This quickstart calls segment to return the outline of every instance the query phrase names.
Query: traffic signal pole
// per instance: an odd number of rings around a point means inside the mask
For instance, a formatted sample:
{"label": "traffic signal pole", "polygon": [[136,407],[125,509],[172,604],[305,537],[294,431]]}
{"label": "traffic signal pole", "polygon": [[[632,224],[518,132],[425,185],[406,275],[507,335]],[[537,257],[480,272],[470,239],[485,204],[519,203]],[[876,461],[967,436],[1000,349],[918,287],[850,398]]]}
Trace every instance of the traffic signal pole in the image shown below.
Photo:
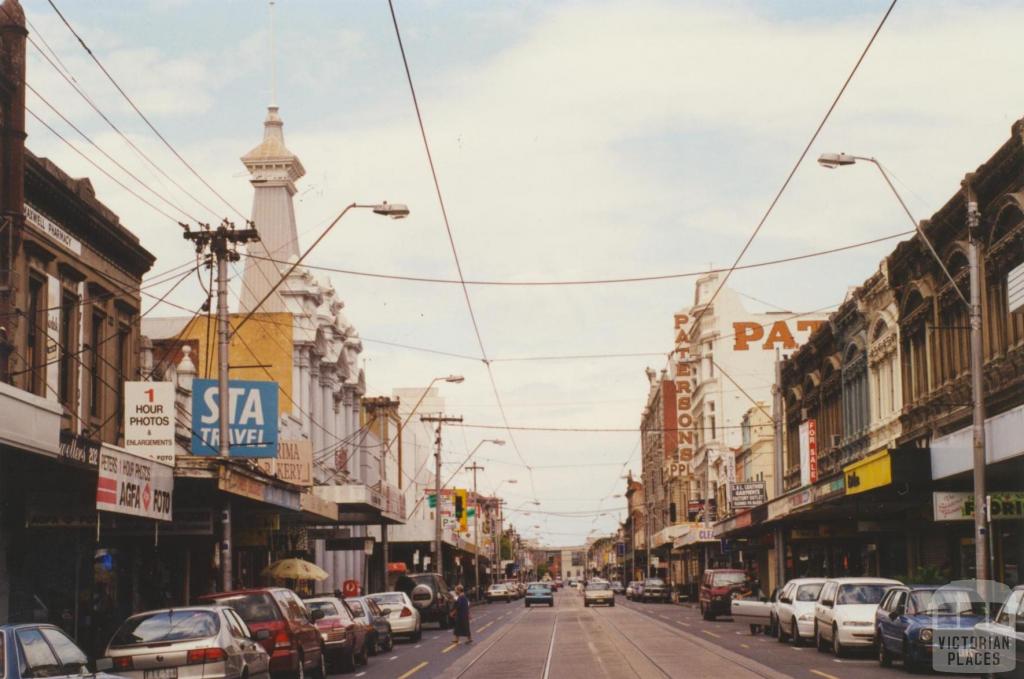
{"label": "traffic signal pole", "polygon": [[441,509],[441,492],[442,488],[441,473],[442,462],[441,458],[442,448],[442,424],[449,422],[462,422],[462,417],[451,417],[440,414],[434,415],[421,415],[420,420],[424,422],[431,422],[436,423],[435,450],[435,520],[434,563],[437,573],[444,579],[443,563]]}
{"label": "traffic signal pole", "polygon": [[[229,342],[228,277],[228,261],[238,261],[239,257],[234,245],[260,240],[255,228],[236,229],[233,223],[224,220],[215,230],[206,225],[201,225],[200,231],[191,231],[187,225],[182,225],[185,229],[184,238],[195,243],[196,253],[202,253],[209,249],[216,262],[217,272],[218,377],[218,401],[219,417],[218,456],[224,460],[228,460],[230,453]],[[220,548],[220,566],[222,591],[232,590],[232,528],[230,499],[225,499],[221,516],[222,538]]]}
{"label": "traffic signal pole", "polygon": [[480,552],[481,541],[478,527],[479,505],[479,497],[477,493],[477,472],[485,469],[474,462],[475,463],[471,466],[466,467],[467,470],[471,470],[473,474],[474,514],[474,520],[473,525],[475,549],[474,564],[474,572],[476,595],[478,600],[480,597],[480,565],[479,565],[481,550]]}

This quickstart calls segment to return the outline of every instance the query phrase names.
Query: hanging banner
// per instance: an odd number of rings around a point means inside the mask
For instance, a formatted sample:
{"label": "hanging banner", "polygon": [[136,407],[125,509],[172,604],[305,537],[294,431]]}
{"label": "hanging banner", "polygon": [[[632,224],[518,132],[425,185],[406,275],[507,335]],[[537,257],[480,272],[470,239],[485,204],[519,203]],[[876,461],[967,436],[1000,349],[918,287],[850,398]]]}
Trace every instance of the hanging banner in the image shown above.
{"label": "hanging banner", "polygon": [[149,458],[134,455],[125,450],[102,444],[100,451],[96,497],[96,510],[166,521],[172,521],[173,468]]}
{"label": "hanging banner", "polygon": [[55,401],[59,400],[59,385],[61,362],[60,337],[61,313],[61,288],[59,279],[51,275],[47,275],[47,307],[45,311],[46,338],[45,347],[45,369],[46,387],[45,398]]}
{"label": "hanging banner", "polygon": [[801,485],[806,486],[816,483],[818,475],[816,420],[810,419],[800,424],[798,428],[800,452],[800,463]]}
{"label": "hanging banner", "polygon": [[[694,385],[693,359],[690,355],[689,316],[684,313],[676,313],[674,317],[674,393],[675,411],[672,415],[675,422],[675,442],[677,446],[677,452],[674,460],[670,460],[671,470],[670,476],[688,479],[691,475],[691,467],[696,447],[694,420],[692,414],[692,396]],[[666,410],[665,417],[666,431],[670,430],[668,413]]]}
{"label": "hanging banner", "polygon": [[[229,453],[230,457],[272,458],[277,456],[278,421],[278,386],[277,382],[230,380],[229,385]],[[200,456],[216,456],[219,452],[219,420],[220,412],[217,380],[197,379],[193,383],[192,412],[192,454]]]}
{"label": "hanging banner", "polygon": [[125,382],[124,387],[125,404],[124,413],[125,449],[132,453],[153,459],[163,463],[173,465],[175,457],[175,385],[170,382]]}

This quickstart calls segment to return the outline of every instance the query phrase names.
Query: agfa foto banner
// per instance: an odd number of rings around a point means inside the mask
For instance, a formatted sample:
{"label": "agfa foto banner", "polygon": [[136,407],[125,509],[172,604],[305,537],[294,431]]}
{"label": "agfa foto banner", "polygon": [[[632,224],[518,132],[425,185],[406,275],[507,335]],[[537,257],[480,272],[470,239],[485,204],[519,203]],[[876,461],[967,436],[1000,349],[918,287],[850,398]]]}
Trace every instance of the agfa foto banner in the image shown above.
{"label": "agfa foto banner", "polygon": [[148,458],[138,456],[105,444],[100,449],[96,498],[97,510],[165,521],[172,521],[173,467]]}
{"label": "agfa foto banner", "polygon": [[[230,457],[271,458],[277,456],[278,422],[278,386],[277,382],[229,380],[229,453]],[[220,412],[218,386],[216,380],[196,379],[193,383],[192,412],[192,454],[200,456],[214,456],[219,454],[219,422]]]}

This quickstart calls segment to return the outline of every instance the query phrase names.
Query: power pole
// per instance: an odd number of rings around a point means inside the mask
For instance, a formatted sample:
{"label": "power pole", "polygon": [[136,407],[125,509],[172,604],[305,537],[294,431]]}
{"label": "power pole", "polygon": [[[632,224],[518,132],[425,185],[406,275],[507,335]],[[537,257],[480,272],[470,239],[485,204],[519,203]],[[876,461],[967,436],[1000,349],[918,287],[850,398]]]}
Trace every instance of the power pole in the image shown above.
{"label": "power pole", "polygon": [[[219,422],[218,455],[226,461],[229,457],[230,443],[229,355],[228,261],[239,261],[240,256],[235,249],[237,245],[259,240],[259,235],[251,223],[244,229],[236,229],[234,224],[225,219],[215,230],[202,223],[199,231],[191,231],[187,225],[181,225],[185,228],[184,239],[194,242],[197,253],[204,253],[208,248],[217,265],[218,378],[218,398]],[[222,591],[232,590],[232,535],[230,499],[226,499],[223,505],[221,519],[222,533],[220,566]]]}
{"label": "power pole", "polygon": [[[782,378],[781,353],[777,347],[775,365],[775,383],[773,388],[774,448],[773,491],[774,498],[782,497],[783,489],[783,478],[785,466],[783,457],[784,431],[783,433],[784,417],[783,408],[784,402],[781,384]],[[776,587],[782,587],[786,581],[785,560],[784,532],[781,526],[776,526],[774,530],[774,542],[776,554]]]}
{"label": "power pole", "polygon": [[475,580],[476,598],[480,599],[480,568],[479,564],[480,556],[480,546],[481,542],[478,527],[478,519],[480,502],[477,492],[477,471],[484,471],[484,467],[480,466],[475,461],[472,465],[465,468],[473,472],[474,515],[473,529],[474,531],[475,553],[474,560]]}
{"label": "power pole", "polygon": [[435,532],[434,561],[437,573],[444,579],[443,562],[442,526],[441,519],[442,485],[441,476],[442,458],[442,427],[443,423],[456,422],[461,423],[463,418],[447,416],[440,413],[436,415],[420,415],[421,422],[436,422],[435,450]]}

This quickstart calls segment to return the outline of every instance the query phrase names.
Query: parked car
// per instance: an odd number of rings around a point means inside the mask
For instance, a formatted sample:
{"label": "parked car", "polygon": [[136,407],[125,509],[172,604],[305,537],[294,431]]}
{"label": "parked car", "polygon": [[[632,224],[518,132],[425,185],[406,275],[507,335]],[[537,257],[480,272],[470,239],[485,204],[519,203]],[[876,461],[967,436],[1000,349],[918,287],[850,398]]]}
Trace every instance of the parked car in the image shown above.
{"label": "parked car", "polygon": [[770,634],[775,632],[775,608],[778,598],[779,592],[777,588],[768,596],[761,596],[759,591],[735,593],[730,603],[730,613],[734,621],[749,624],[751,635],[765,632]]}
{"label": "parked car", "polygon": [[554,604],[554,599],[552,589],[548,583],[540,582],[534,582],[527,586],[524,602],[526,607],[530,607],[533,604],[545,604],[552,608]]}
{"label": "parked car", "polygon": [[[28,623],[0,625],[0,675],[5,679],[29,679],[41,677],[79,679],[91,670],[110,669],[110,659],[101,658],[93,666],[84,652],[58,627],[47,624]],[[115,676],[98,670],[92,677],[96,679],[119,679]]]}
{"label": "parked car", "polygon": [[776,637],[781,643],[788,639],[795,645],[800,645],[803,640],[814,639],[814,612],[816,600],[825,581],[825,578],[799,578],[788,581],[782,589],[775,607],[776,615]]}
{"label": "parked car", "polygon": [[611,582],[612,591],[616,594],[625,594],[625,588],[621,581],[616,581]]}
{"label": "parked car", "polygon": [[377,603],[381,608],[389,611],[388,616],[393,635],[406,637],[412,641],[419,641],[422,636],[421,616],[415,608],[407,595],[401,592],[387,592],[367,595],[367,597]]}
{"label": "parked car", "polygon": [[503,601],[506,603],[510,603],[515,597],[514,595],[507,585],[501,584],[491,584],[488,588],[485,594],[485,598],[488,604],[497,601]]}
{"label": "parked car", "polygon": [[990,622],[983,622],[976,625],[976,630],[994,636],[1009,640],[1010,647],[1014,649],[1015,657],[1015,674],[1010,676],[1024,676],[1024,585],[1018,585],[1011,592]]}
{"label": "parked car", "polygon": [[269,635],[261,639],[261,643],[270,656],[269,670],[273,674],[287,674],[300,677],[310,672],[320,677],[326,676],[322,639],[314,622],[322,617],[322,613],[311,613],[295,593],[285,588],[258,588],[203,595],[199,598],[199,602],[216,603],[231,607],[256,635],[262,630],[269,630]]}
{"label": "parked car", "polygon": [[562,578],[556,578],[554,582],[555,584],[555,589],[556,591],[562,589],[564,584]]}
{"label": "parked car", "polygon": [[573,589],[577,587],[577,580],[574,578],[570,578],[567,582],[568,588]]}
{"label": "parked car", "polygon": [[603,604],[614,607],[615,603],[614,592],[608,582],[595,580],[588,583],[584,591],[584,606],[588,607],[592,605]]}
{"label": "parked car", "polygon": [[648,578],[643,581],[639,599],[644,602],[668,602],[670,599],[670,592],[665,582],[660,578]]}
{"label": "parked car", "polygon": [[392,629],[388,616],[391,610],[387,608],[383,609],[374,601],[365,596],[344,599],[353,618],[368,625],[373,629],[367,639],[367,648],[370,655],[376,655],[380,652],[388,652],[392,650],[394,643]]}
{"label": "parked car", "polygon": [[941,588],[934,586],[893,587],[885,594],[875,612],[875,628],[879,664],[884,667],[889,666],[894,658],[902,658],[905,669],[911,672],[932,666],[933,641],[936,630],[968,630],[985,621],[984,606],[973,591],[965,589]]}
{"label": "parked car", "polygon": [[627,600],[634,600],[637,594],[637,590],[641,583],[637,581],[630,581],[626,587],[625,592],[625,596]]}
{"label": "parked car", "polygon": [[747,581],[746,573],[739,569],[709,569],[704,571],[699,588],[699,604],[700,612],[704,620],[713,620],[720,615],[728,615],[731,611],[731,600],[734,593],[742,590]]}
{"label": "parked car", "polygon": [[323,613],[323,617],[315,622],[321,634],[325,649],[327,665],[329,669],[336,666],[343,671],[351,671],[358,665],[366,665],[368,661],[367,634],[366,628],[356,622],[341,600],[333,596],[321,595],[305,599],[306,605],[312,611],[319,611]]}
{"label": "parked car", "polygon": [[395,589],[408,595],[421,617],[421,623],[437,623],[441,629],[447,629],[451,624],[450,612],[454,606],[455,598],[451,591],[440,575],[433,573],[417,573],[403,575],[398,578]]}
{"label": "parked car", "polygon": [[270,638],[270,631],[264,628],[253,633],[235,611],[225,606],[198,606],[149,611],[129,617],[114,634],[105,651],[118,674],[133,679],[239,678],[264,679],[269,676],[270,656],[260,642]]}
{"label": "parked car", "polygon": [[875,644],[875,610],[887,591],[893,587],[902,586],[900,582],[893,579],[847,577],[825,580],[815,606],[815,642],[818,650],[823,652],[831,648],[837,657],[842,657],[849,647],[869,647]]}

